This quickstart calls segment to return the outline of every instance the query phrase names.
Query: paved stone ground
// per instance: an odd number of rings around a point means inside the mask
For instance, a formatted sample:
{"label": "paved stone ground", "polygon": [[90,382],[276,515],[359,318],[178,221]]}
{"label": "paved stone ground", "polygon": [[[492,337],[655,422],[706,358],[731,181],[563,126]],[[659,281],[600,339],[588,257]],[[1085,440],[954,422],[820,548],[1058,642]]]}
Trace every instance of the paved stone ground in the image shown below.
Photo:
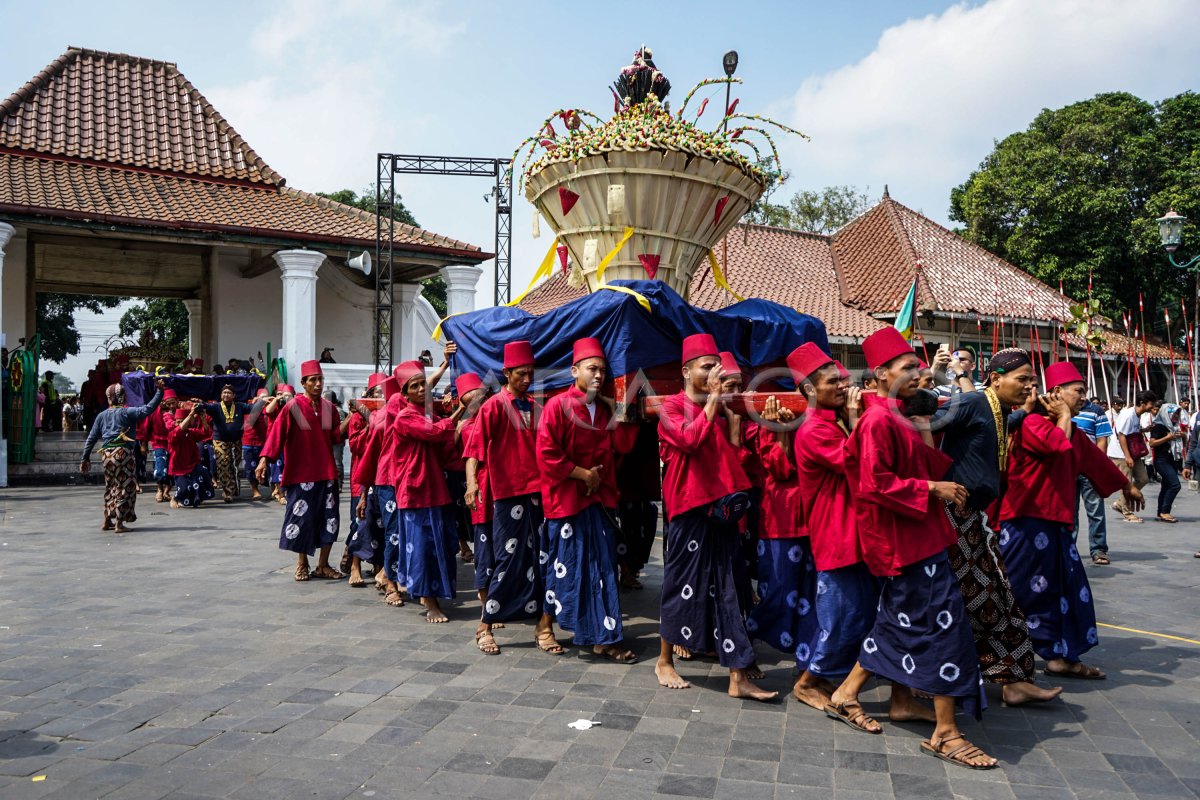
{"label": "paved stone ground", "polygon": [[[1003,760],[1003,769],[981,773],[948,766],[919,752],[923,726],[887,725],[885,736],[858,734],[793,701],[764,705],[727,698],[723,671],[703,662],[681,666],[696,688],[678,693],[660,689],[652,675],[659,562],[650,567],[646,591],[627,594],[627,631],[643,660],[632,667],[594,661],[574,648],[558,659],[535,651],[529,626],[513,625],[499,635],[504,655],[486,658],[472,644],[478,602],[462,592],[449,625],[428,626],[413,606],[390,610],[370,588],[353,590],[341,582],[294,583],[291,558],[276,550],[280,507],[245,504],[173,511],[144,494],[136,531],[120,537],[98,532],[99,488],[13,489],[0,493],[0,798],[313,798],[449,796],[491,798],[675,797],[968,798],[975,800],[1200,796],[1200,646],[1105,627],[1093,660],[1111,673],[1107,683],[1070,683],[1064,702],[1030,710],[1002,708],[995,694],[983,725],[963,723],[970,738]],[[1110,523],[1113,567],[1091,569],[1101,618],[1106,623],[1200,639],[1199,498],[1186,490],[1177,508],[1181,525]],[[788,660],[762,650],[767,685],[786,693],[792,678]],[[566,727],[578,717],[600,720],[603,726],[580,732]],[[868,693],[867,711],[882,713],[882,691]]]}

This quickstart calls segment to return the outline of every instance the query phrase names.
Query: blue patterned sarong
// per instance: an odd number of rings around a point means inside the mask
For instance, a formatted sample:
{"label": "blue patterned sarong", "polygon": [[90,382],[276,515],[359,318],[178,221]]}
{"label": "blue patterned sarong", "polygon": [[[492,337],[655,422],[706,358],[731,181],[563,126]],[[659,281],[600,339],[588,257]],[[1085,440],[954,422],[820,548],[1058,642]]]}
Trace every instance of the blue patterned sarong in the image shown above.
{"label": "blue patterned sarong", "polygon": [[160,484],[165,484],[171,482],[171,477],[168,473],[169,463],[169,451],[165,448],[154,448],[152,451],[153,463],[153,476],[155,481]]}
{"label": "blue patterned sarong", "polygon": [[253,486],[257,486],[258,482],[255,473],[261,453],[261,447],[242,445],[243,465],[243,474],[246,480]]}
{"label": "blue patterned sarong", "polygon": [[394,487],[387,485],[377,485],[373,487],[376,497],[376,505],[384,532],[383,560],[382,564],[385,577],[392,582],[398,582],[398,575],[400,571],[401,535],[395,491]]}
{"label": "blue patterned sarong", "polygon": [[799,671],[807,669],[816,642],[819,626],[814,606],[816,597],[817,577],[808,536],[780,538],[762,538],[757,541],[757,560],[759,605],[753,606],[745,625],[752,638],[765,642],[781,652],[794,654]]}
{"label": "blue patterned sarong", "polygon": [[333,544],[338,539],[339,515],[337,481],[331,480],[287,485],[285,489],[287,502],[279,544],[280,549],[312,556],[319,549]]}
{"label": "blue patterned sarong", "polygon": [[479,523],[473,525],[474,575],[475,573],[474,588],[478,590],[488,588],[493,574],[495,561],[489,540],[492,531],[490,523]]}
{"label": "blue patterned sarong", "polygon": [[1087,576],[1068,525],[1027,517],[1003,521],[998,540],[1011,587],[1018,606],[1024,612],[1035,651],[1045,660],[1062,659],[1079,663],[1083,654],[1099,644],[1094,605]]}
{"label": "blue patterned sarong", "polygon": [[547,544],[551,567],[546,573],[545,608],[565,630],[572,631],[575,645],[606,645],[620,642],[622,638],[622,620],[618,587],[616,527],[609,511],[596,502],[573,517],[547,520]]}
{"label": "blue patterned sarong", "polygon": [[854,565],[817,573],[815,606],[819,630],[812,656],[807,668],[812,674],[828,677],[841,677],[849,674],[858,660],[860,649],[875,620],[880,594],[880,581],[861,562]]}
{"label": "blue patterned sarong", "polygon": [[456,557],[458,550],[451,506],[449,504],[435,507],[397,509],[396,513],[403,547],[397,581],[406,587],[412,597],[454,598],[456,593]]}
{"label": "blue patterned sarong", "polygon": [[860,648],[859,662],[862,667],[878,676],[930,695],[955,697],[967,712],[980,719],[985,703],[971,624],[966,612],[959,586],[944,551],[903,568],[901,574],[885,579],[874,625]]}
{"label": "blue patterned sarong", "polygon": [[660,616],[660,634],[667,643],[682,646],[695,653],[716,652],[719,663],[725,668],[747,668],[755,662],[755,656],[739,601],[733,563],[740,556],[741,538],[736,525],[722,524],[709,520],[707,506],[672,516],[666,528],[664,567]]}
{"label": "blue patterned sarong", "polygon": [[172,476],[175,488],[173,496],[176,502],[185,507],[199,507],[203,501],[213,499],[214,493],[211,474],[205,464],[199,463],[188,476]]}
{"label": "blue patterned sarong", "polygon": [[489,545],[493,562],[493,570],[488,586],[488,596],[483,609],[482,620],[485,624],[541,616],[544,591],[543,571],[548,567],[549,553],[542,546],[544,521],[539,496],[533,493],[494,501]]}
{"label": "blue patterned sarong", "polygon": [[351,507],[355,522],[352,526],[347,545],[350,555],[359,558],[362,563],[369,563],[376,567],[382,566],[383,560],[385,532],[378,502],[378,495],[373,487],[367,489],[365,500],[365,512],[363,520],[358,520],[355,510],[358,504],[357,500],[352,501]]}

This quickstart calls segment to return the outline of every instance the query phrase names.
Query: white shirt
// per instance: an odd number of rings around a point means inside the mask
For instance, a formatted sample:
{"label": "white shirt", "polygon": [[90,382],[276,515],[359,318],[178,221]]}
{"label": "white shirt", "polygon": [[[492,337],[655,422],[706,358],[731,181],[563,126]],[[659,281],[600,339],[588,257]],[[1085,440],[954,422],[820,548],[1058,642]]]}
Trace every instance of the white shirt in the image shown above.
{"label": "white shirt", "polygon": [[1128,437],[1141,434],[1140,421],[1133,406],[1127,406],[1121,410],[1113,424],[1114,435],[1109,439],[1107,453],[1110,458],[1124,459],[1124,455],[1118,435],[1123,433]]}

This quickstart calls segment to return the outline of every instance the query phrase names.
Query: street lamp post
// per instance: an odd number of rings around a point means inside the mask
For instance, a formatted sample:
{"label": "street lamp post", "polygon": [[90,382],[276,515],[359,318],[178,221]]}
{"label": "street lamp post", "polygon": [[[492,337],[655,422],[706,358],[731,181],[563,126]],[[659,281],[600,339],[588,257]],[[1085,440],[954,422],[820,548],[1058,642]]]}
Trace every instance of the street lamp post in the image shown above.
{"label": "street lamp post", "polygon": [[[736,51],[732,50],[723,55],[723,68],[726,75],[727,79],[731,79],[737,68],[739,60],[738,55]],[[727,130],[727,122],[724,118],[728,113],[730,103],[731,85],[731,81],[727,80],[726,85],[726,90],[725,109],[723,113],[722,130],[723,132]]]}
{"label": "street lamp post", "polygon": [[[1195,293],[1193,301],[1194,320],[1191,334],[1193,337],[1200,326],[1200,254],[1183,263],[1178,262],[1174,255],[1182,242],[1183,228],[1188,219],[1171,208],[1164,217],[1157,219],[1161,243],[1168,255],[1170,263],[1176,268],[1193,271],[1195,278]],[[1197,387],[1192,385],[1193,405],[1200,405],[1200,394]]]}

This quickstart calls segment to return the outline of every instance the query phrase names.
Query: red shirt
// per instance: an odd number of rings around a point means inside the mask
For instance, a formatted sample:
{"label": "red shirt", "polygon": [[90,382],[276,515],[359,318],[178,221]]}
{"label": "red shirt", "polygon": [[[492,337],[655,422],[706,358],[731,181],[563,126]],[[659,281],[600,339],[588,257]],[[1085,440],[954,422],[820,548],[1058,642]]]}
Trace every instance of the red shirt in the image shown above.
{"label": "red shirt", "polygon": [[762,528],[760,535],[764,538],[784,538],[808,536],[809,531],[806,525],[800,484],[794,450],[795,444],[795,432],[787,433],[791,439],[792,455],[787,455],[778,443],[775,432],[755,426],[754,442],[756,442],[764,476],[762,506]]}
{"label": "red shirt", "polygon": [[796,431],[793,448],[805,518],[808,522],[812,552],[817,570],[826,571],[853,565],[864,560],[857,527],[855,503],[846,474],[845,452],[848,433],[838,424],[836,412],[812,407],[806,413],[800,428]]}
{"label": "red shirt", "polygon": [[402,398],[393,422],[395,438],[393,474],[396,478],[396,503],[399,508],[427,508],[449,504],[451,499],[439,457],[447,442],[453,441],[457,420],[450,418],[435,421],[426,416],[424,408],[410,403]]}
{"label": "red shirt", "polygon": [[475,433],[464,455],[486,464],[492,499],[499,500],[541,492],[541,478],[537,457],[536,429],[541,409],[531,398],[527,398],[532,405],[532,411],[522,413],[514,404],[514,396],[506,388],[486,400],[479,410]]}
{"label": "red shirt", "polygon": [[397,433],[394,422],[402,403],[406,402],[401,394],[396,394],[387,400],[384,408],[375,412],[382,415],[380,422],[383,429],[382,439],[376,469],[374,485],[396,487],[396,478],[394,467],[396,457]]}
{"label": "red shirt", "polygon": [[371,413],[369,421],[364,421],[360,413],[354,411],[355,417],[351,421],[348,433],[352,458],[351,465],[351,490],[354,495],[361,496],[368,488],[374,484],[384,437],[383,410],[379,409]]}
{"label": "red shirt", "polygon": [[340,429],[340,416],[332,404],[323,398],[319,400],[319,412],[305,394],[290,400],[271,425],[267,439],[259,455],[271,461],[281,455],[285,458],[281,483],[287,485],[332,480],[337,477],[332,451],[333,446],[342,444],[343,438]]}
{"label": "red shirt", "polygon": [[174,411],[166,412],[159,406],[147,419],[149,430],[149,444],[152,449],[167,449],[169,432],[175,427]]}
{"label": "red shirt", "polygon": [[1076,476],[1082,474],[1090,481],[1100,496],[1105,497],[1126,486],[1127,480],[1109,458],[1073,424],[1071,439],[1047,417],[1038,414],[1028,414],[1014,432],[1008,458],[1007,487],[1001,502],[1000,520],[1022,517],[1031,517],[1073,526],[1077,521]]}
{"label": "red shirt", "polygon": [[[492,499],[489,489],[486,465],[481,461],[476,467],[477,504],[471,511],[471,519],[473,524],[486,524],[492,521]],[[461,440],[464,453],[468,452],[472,446],[472,440],[478,436],[478,429],[476,424],[478,420],[478,415],[467,418],[461,431]]]}
{"label": "red shirt", "polygon": [[925,444],[915,427],[903,417],[897,399],[865,396],[867,405],[846,445],[846,472],[855,495],[858,529],[865,562],[872,573],[878,576],[898,575],[904,567],[934,555],[957,541],[941,502],[929,492],[928,481],[941,480],[953,462],[941,452]]}
{"label": "red shirt", "polygon": [[[574,516],[596,502],[615,510],[618,499],[615,453],[626,453],[632,449],[637,433],[636,426],[624,423],[613,426],[613,413],[605,402],[598,400],[593,403],[594,419],[585,402],[585,395],[573,384],[568,390],[551,398],[545,405],[537,432],[537,456],[542,472],[542,493],[545,517],[559,519]],[[589,496],[584,482],[568,477],[576,466],[587,469],[600,466],[600,488]]]}
{"label": "red shirt", "polygon": [[726,420],[720,412],[709,422],[704,412],[704,405],[689,398],[684,391],[665,400],[659,411],[660,457],[664,464],[663,497],[666,514],[673,516],[704,506],[732,493],[749,489],[751,485],[740,462],[740,456],[729,440]]}
{"label": "red shirt", "polygon": [[172,476],[185,476],[190,474],[200,462],[200,452],[198,444],[198,433],[195,423],[185,430],[177,425],[172,428],[168,436],[168,474]]}
{"label": "red shirt", "polygon": [[765,488],[767,477],[767,466],[761,461],[762,448],[764,439],[774,440],[774,432],[764,429],[756,422],[743,418],[740,427],[742,444],[739,450],[743,469],[751,483],[752,487]]}
{"label": "red shirt", "polygon": [[242,444],[246,447],[260,447],[265,443],[268,432],[268,422],[267,415],[263,413],[264,403],[260,402],[253,404],[251,412],[245,416],[243,424],[243,433]]}

